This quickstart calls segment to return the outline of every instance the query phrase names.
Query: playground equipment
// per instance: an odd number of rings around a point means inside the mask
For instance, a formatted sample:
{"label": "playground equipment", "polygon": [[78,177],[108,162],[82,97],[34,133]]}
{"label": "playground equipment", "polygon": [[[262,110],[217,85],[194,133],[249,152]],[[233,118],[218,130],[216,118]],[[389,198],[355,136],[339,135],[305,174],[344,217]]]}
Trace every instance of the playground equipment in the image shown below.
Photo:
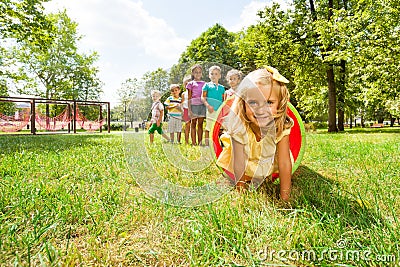
{"label": "playground equipment", "polygon": [[[110,102],[90,101],[73,100],[51,99],[41,98],[19,97],[0,96],[0,102],[25,103],[24,107],[20,112],[19,108],[14,116],[7,116],[0,113],[0,131],[9,132],[15,132],[29,126],[32,134],[36,134],[37,128],[49,131],[67,130],[69,134],[72,129],[75,134],[78,128],[77,123],[80,128],[89,131],[94,131],[98,130],[102,133],[102,127],[105,122],[107,123],[108,134],[110,131]],[[64,110],[59,114],[53,117],[48,116],[39,111],[37,104],[43,104],[47,105],[51,104],[62,105],[66,106]],[[78,104],[81,106],[99,106],[99,115],[97,120],[90,120],[86,118],[81,110],[79,109]],[[103,106],[106,106],[107,110],[107,119],[103,118]]]}

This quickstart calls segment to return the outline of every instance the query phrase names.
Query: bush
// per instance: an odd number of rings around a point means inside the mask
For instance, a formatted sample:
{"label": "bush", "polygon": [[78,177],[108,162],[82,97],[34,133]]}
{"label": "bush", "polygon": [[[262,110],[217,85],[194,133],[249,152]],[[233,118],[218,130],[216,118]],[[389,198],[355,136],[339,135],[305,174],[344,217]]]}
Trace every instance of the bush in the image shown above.
{"label": "bush", "polygon": [[[110,130],[115,131],[122,131],[123,129],[123,125],[119,123],[111,123],[110,126]],[[107,130],[107,126],[108,128],[107,124],[104,124],[103,126],[103,130]]]}
{"label": "bush", "polygon": [[328,128],[328,123],[326,122],[313,122],[315,128],[318,129],[324,129]]}

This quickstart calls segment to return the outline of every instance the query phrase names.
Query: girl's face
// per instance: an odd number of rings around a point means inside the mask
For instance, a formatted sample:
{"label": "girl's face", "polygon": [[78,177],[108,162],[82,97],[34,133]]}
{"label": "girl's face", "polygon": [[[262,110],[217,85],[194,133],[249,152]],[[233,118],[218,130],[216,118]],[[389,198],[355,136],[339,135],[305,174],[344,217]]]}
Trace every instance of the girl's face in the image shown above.
{"label": "girl's face", "polygon": [[171,95],[176,98],[179,97],[180,89],[179,87],[175,87],[171,89]]}
{"label": "girl's face", "polygon": [[215,69],[210,72],[212,73],[209,73],[209,77],[212,82],[217,83],[218,83],[218,82],[221,77],[221,72],[218,70]]}
{"label": "girl's face", "polygon": [[273,119],[273,115],[277,114],[278,102],[278,98],[276,90],[272,90],[272,93],[269,85],[261,86],[248,89],[246,93],[245,102],[245,113],[250,122],[261,128],[268,125]]}
{"label": "girl's face", "polygon": [[162,97],[158,94],[156,93],[151,95],[153,101],[157,101]]}
{"label": "girl's face", "polygon": [[192,74],[194,78],[194,80],[200,80],[202,76],[202,69],[198,68],[195,68],[192,73]]}
{"label": "girl's face", "polygon": [[228,82],[231,88],[236,89],[239,84],[240,80],[239,81],[239,76],[237,75],[232,75],[228,78]]}

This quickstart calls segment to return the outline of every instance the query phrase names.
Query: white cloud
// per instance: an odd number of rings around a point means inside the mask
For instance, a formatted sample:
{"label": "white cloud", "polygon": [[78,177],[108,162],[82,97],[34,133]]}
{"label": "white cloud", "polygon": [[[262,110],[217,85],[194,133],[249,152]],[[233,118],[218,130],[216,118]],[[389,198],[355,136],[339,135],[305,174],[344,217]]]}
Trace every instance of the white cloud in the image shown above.
{"label": "white cloud", "polygon": [[243,8],[242,13],[241,13],[239,22],[231,28],[228,30],[235,32],[242,30],[244,28],[248,27],[248,26],[256,24],[259,19],[258,15],[257,17],[257,12],[264,9],[267,6],[271,6],[275,2],[280,4],[282,10],[288,9],[289,4],[288,4],[287,0],[277,0],[273,1],[269,0],[267,1],[253,1],[251,2]]}
{"label": "white cloud", "polygon": [[98,64],[100,70],[99,77],[105,83],[103,99],[117,99],[116,90],[124,80],[130,77],[140,77],[147,71],[151,71],[158,67],[169,67],[176,62],[190,41],[179,37],[173,28],[168,25],[164,20],[150,15],[148,11],[144,9],[141,1],[134,2],[130,0],[53,0],[45,4],[46,11],[54,13],[65,8],[69,17],[78,23],[78,32],[84,36],[80,44],[80,49],[86,52],[97,51],[100,56]]}
{"label": "white cloud", "polygon": [[84,34],[83,45],[87,48],[119,48],[140,47],[148,55],[159,58],[161,60],[171,60],[176,59],[185,48],[189,41],[183,38],[178,37],[173,28],[167,25],[167,23],[162,19],[151,16],[143,7],[142,2],[133,2],[129,0],[95,0],[73,1],[53,0],[47,4],[47,9],[54,12],[58,9],[65,7],[69,16],[73,19],[79,22],[79,31]]}

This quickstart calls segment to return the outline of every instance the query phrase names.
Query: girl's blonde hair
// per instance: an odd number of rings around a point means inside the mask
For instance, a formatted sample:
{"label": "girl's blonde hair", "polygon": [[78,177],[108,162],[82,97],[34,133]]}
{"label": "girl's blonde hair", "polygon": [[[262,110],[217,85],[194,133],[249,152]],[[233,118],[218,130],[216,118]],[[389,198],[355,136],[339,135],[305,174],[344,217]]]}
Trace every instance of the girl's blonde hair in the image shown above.
{"label": "girl's blonde hair", "polygon": [[[250,122],[245,113],[245,103],[246,93],[249,89],[253,88],[257,88],[260,86],[270,86],[272,90],[275,90],[278,96],[278,104],[277,113],[274,117],[276,130],[276,136],[280,136],[284,130],[292,127],[294,123],[292,119],[287,115],[287,103],[289,100],[289,93],[285,83],[289,82],[282,76],[273,68],[268,69],[264,68],[262,69],[258,69],[248,74],[243,80],[240,84],[237,91],[238,93],[238,97],[236,97],[234,102],[232,106],[234,113],[238,115],[241,120],[247,123]],[[273,71],[276,71],[274,75]],[[274,78],[275,75],[277,78]],[[282,77],[283,79],[279,78]]]}
{"label": "girl's blonde hair", "polygon": [[229,82],[229,78],[232,76],[237,75],[239,79],[240,82],[243,78],[243,76],[242,72],[236,69],[232,69],[228,71],[225,78],[227,82],[228,80]]}
{"label": "girl's blonde hair", "polygon": [[161,92],[158,90],[151,90],[151,96],[155,95],[159,95],[157,96],[161,97]]}

